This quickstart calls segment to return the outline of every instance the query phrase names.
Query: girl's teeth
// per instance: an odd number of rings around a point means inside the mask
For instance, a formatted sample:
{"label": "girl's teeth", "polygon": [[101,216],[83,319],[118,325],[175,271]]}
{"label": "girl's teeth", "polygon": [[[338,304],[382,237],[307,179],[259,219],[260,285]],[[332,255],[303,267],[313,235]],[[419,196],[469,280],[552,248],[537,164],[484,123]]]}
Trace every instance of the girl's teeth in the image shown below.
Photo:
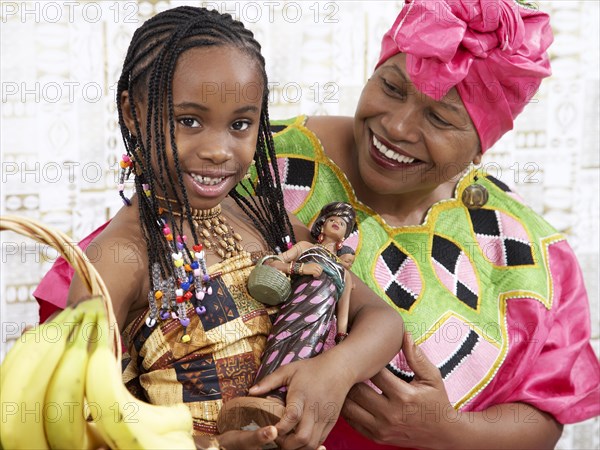
{"label": "girl's teeth", "polygon": [[416,158],[412,158],[398,153],[391,149],[389,149],[373,135],[373,145],[378,149],[380,153],[387,157],[389,159],[395,160],[399,162],[408,164],[414,162]]}
{"label": "girl's teeth", "polygon": [[224,177],[213,178],[192,174],[192,178],[197,182],[204,185],[208,185],[210,186],[218,184],[224,180]]}

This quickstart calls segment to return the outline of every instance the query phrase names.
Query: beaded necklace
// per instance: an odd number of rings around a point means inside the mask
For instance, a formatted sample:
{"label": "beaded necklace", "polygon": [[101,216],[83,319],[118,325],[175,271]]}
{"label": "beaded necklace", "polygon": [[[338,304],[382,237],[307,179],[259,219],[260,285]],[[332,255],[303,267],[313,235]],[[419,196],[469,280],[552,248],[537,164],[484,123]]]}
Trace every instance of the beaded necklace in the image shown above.
{"label": "beaded necklace", "polygon": [[[189,342],[190,338],[186,329],[190,322],[187,312],[188,306],[192,305],[196,313],[200,316],[206,313],[206,308],[202,304],[204,297],[212,294],[211,280],[217,277],[222,273],[208,274],[205,256],[205,250],[212,250],[224,260],[240,254],[243,249],[241,236],[233,230],[222,215],[221,204],[209,210],[191,210],[192,221],[204,239],[203,243],[197,243],[192,246],[192,251],[186,248],[187,237],[183,235],[177,235],[175,240],[163,208],[159,208],[159,214],[161,222],[163,235],[172,247],[172,257],[175,268],[175,274],[164,279],[161,275],[161,268],[159,263],[155,263],[152,268],[152,276],[153,288],[148,294],[148,298],[150,313],[146,321],[146,326],[153,327],[157,324],[157,320],[178,319],[184,330],[181,342]],[[158,200],[173,202],[175,201],[156,196]],[[172,212],[174,217],[182,217],[182,213]]]}

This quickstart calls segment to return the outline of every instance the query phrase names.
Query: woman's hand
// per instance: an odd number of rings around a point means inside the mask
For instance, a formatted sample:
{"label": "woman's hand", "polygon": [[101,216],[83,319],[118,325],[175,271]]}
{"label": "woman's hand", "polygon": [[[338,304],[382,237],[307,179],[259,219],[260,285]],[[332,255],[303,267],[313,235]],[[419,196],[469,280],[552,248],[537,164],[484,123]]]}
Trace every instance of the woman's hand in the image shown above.
{"label": "woman's hand", "polygon": [[277,429],[273,426],[267,426],[256,430],[248,431],[230,431],[215,437],[199,436],[195,437],[195,441],[197,449],[202,450],[213,449],[217,450],[221,448],[229,450],[261,450],[265,444],[273,443],[277,437]]}
{"label": "woman's hand", "polygon": [[252,395],[263,395],[281,386],[287,386],[286,410],[284,415],[276,426],[279,436],[275,442],[283,449],[317,449],[325,439],[336,422],[346,395],[352,384],[352,380],[346,378],[343,372],[327,363],[325,359],[318,356],[310,359],[294,362],[279,368],[274,372],[263,379],[248,392]]}
{"label": "woman's hand", "polygon": [[323,270],[322,266],[316,263],[305,263],[302,268],[302,275],[311,275],[315,278],[317,278],[322,274]]}
{"label": "woman's hand", "polygon": [[382,391],[381,395],[364,383],[359,383],[352,388],[342,410],[342,415],[350,425],[375,442],[405,447],[424,448],[440,448],[440,444],[448,445],[458,414],[451,405],[439,371],[415,344],[410,333],[405,333],[402,349],[408,364],[415,374],[414,378],[410,384],[398,378],[388,370],[384,369],[372,378],[372,382]]}
{"label": "woman's hand", "polygon": [[403,447],[438,449],[442,448],[485,449],[517,448],[528,449],[554,448],[562,432],[562,426],[551,415],[525,403],[508,403],[493,405],[482,411],[466,412],[455,410],[449,401],[439,370],[414,343],[410,334],[405,333],[402,349],[408,364],[415,374],[414,378],[410,383],[406,383],[385,369],[372,378],[372,382],[381,390],[381,395],[362,382],[352,387],[341,413],[349,424],[375,442]]}

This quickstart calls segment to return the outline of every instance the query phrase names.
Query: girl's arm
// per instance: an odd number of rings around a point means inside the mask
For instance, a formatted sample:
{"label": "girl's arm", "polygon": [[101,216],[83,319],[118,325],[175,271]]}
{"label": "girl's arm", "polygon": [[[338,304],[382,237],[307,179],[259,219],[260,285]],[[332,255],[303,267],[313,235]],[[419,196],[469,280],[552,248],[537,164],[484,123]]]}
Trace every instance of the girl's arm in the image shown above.
{"label": "girl's arm", "polygon": [[[108,229],[90,244],[87,253],[90,260],[107,287],[117,322],[122,331],[127,324],[128,319],[141,312],[147,306],[147,302],[138,303],[143,299],[142,289],[147,288],[146,277],[140,274],[147,273],[145,252],[145,248],[138,245],[133,240],[116,237]],[[75,304],[90,295],[81,278],[75,274],[70,286],[67,304]]]}
{"label": "girl's arm", "polygon": [[344,289],[337,304],[336,308],[337,330],[336,342],[339,336],[343,336],[343,340],[348,332],[348,320],[350,300],[351,293],[353,288],[351,273],[346,269],[344,279]]}

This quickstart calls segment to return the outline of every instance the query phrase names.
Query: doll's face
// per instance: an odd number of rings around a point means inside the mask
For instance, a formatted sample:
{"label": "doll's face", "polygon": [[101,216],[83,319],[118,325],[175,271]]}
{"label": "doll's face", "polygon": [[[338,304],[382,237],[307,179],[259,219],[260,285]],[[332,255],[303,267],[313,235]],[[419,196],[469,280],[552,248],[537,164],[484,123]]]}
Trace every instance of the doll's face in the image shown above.
{"label": "doll's face", "polygon": [[340,217],[336,216],[332,216],[326,219],[322,227],[322,233],[327,237],[337,242],[344,240],[346,235],[347,225],[345,221]]}
{"label": "doll's face", "polygon": [[350,270],[355,260],[355,255],[350,253],[347,253],[339,257],[340,260],[345,269]]}

